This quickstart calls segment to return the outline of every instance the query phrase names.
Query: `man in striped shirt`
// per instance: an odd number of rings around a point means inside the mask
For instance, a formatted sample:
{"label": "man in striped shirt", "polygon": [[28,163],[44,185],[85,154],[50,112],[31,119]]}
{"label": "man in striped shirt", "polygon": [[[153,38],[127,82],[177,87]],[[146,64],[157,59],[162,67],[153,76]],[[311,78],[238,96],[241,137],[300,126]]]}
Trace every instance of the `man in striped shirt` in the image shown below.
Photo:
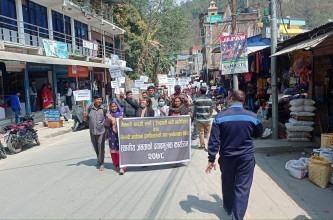
{"label": "man in striped shirt", "polygon": [[197,127],[199,132],[200,144],[200,149],[205,149],[205,132],[207,133],[207,137],[209,138],[211,129],[211,124],[210,119],[213,112],[213,104],[211,99],[206,96],[207,88],[205,87],[201,87],[199,91],[199,98],[194,101],[193,103],[195,107],[195,112],[197,123]]}

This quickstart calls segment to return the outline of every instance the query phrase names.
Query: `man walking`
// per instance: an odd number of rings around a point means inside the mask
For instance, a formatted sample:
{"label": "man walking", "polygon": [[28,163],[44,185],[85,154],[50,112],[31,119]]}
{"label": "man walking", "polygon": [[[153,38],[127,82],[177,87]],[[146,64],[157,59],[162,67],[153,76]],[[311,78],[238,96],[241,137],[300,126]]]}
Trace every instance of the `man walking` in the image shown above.
{"label": "man walking", "polygon": [[100,171],[104,171],[105,146],[105,126],[106,114],[107,110],[102,106],[102,97],[98,94],[94,96],[94,103],[90,106],[89,107],[87,113],[83,113],[84,119],[84,120],[89,122],[90,133],[91,141],[92,143],[97,156],[97,166],[101,167],[100,168]]}
{"label": "man walking", "polygon": [[135,99],[134,100],[132,91],[127,91],[125,96],[121,91],[120,96],[122,100],[120,104],[122,108],[123,106],[124,113],[127,118],[136,117],[136,113],[137,111],[140,107],[138,100]]}
{"label": "man walking", "polygon": [[199,98],[197,98],[194,102],[196,119],[197,123],[197,127],[199,132],[200,145],[199,149],[205,149],[205,132],[207,133],[207,137],[209,137],[211,130],[211,124],[210,119],[213,112],[212,100],[206,96],[207,88],[205,87],[201,87],[199,91]]}
{"label": "man walking", "polygon": [[67,82],[66,87],[67,85],[66,98],[66,102],[69,107],[70,110],[72,110],[72,96],[73,92],[69,82]]}
{"label": "man walking", "polygon": [[257,115],[244,109],[243,106],[245,99],[245,94],[241,91],[234,91],[236,92],[231,92],[228,103],[229,107],[228,109],[218,114],[214,121],[208,147],[208,165],[206,169],[206,173],[210,173],[213,168],[216,169],[215,158],[217,153],[219,152],[220,157],[218,161],[220,166],[222,183],[223,206],[228,215],[232,215],[232,219],[243,219],[245,215],[248,203],[249,196],[252,183],[255,164],[253,138],[262,136],[263,128]]}
{"label": "man walking", "polygon": [[37,91],[35,87],[36,81],[34,80],[32,80],[31,83],[29,90],[30,97],[31,103],[31,110],[32,112],[36,112],[36,105]]}
{"label": "man walking", "polygon": [[5,103],[7,106],[8,101],[10,101],[12,110],[15,114],[15,124],[18,124],[19,120],[19,117],[22,111],[22,107],[21,107],[19,98],[20,94],[20,92],[18,92],[15,94],[10,96],[5,99]]}

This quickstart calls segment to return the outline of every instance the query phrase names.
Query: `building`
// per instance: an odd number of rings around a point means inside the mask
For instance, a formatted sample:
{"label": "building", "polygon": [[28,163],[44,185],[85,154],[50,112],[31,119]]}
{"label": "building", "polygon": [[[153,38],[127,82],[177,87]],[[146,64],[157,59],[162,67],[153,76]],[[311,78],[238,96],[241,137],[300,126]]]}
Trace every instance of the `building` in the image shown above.
{"label": "building", "polygon": [[[217,10],[219,9],[215,6],[215,2],[212,1],[208,9],[208,13],[204,13],[200,15],[199,25],[201,32],[203,48],[202,50],[203,56],[203,65],[202,69],[205,73],[200,77],[206,81],[210,78],[214,78],[214,74],[218,74],[220,69],[220,60],[221,56],[219,46],[220,48],[220,37],[224,35],[231,35],[231,13],[229,5],[223,12]],[[254,9],[250,7],[246,8],[244,12],[237,12],[237,18],[236,33],[246,33],[248,37],[251,37],[260,34],[260,29],[258,23],[258,13],[253,10]],[[208,71],[212,75],[207,78]]]}
{"label": "building", "polygon": [[190,56],[189,59],[189,71],[191,76],[198,76],[200,73],[202,69],[203,63],[203,56],[202,51],[203,47],[201,46],[194,46],[190,48],[189,47],[189,52]]}
{"label": "building", "polygon": [[303,29],[306,24],[307,23],[303,20],[298,20],[290,19],[289,15],[287,18],[288,19],[277,19],[277,22],[279,30],[280,36],[279,40],[282,41],[290,38],[302,33],[306,32],[307,30]]}
{"label": "building", "polygon": [[[29,82],[34,79],[38,90],[42,84],[51,83],[53,88],[54,106],[62,100],[56,100],[60,81],[69,81],[75,89],[93,88],[93,82],[97,84],[99,92],[105,97],[112,90],[105,85],[111,80],[109,70],[112,66],[126,66],[125,55],[122,46],[124,30],[113,24],[112,6],[110,1],[88,0],[81,1],[57,0],[1,0],[0,7],[0,58],[1,82],[0,86],[1,100],[18,91],[25,95],[20,99],[27,113],[31,113],[29,91]],[[3,101],[0,105],[3,108]]]}

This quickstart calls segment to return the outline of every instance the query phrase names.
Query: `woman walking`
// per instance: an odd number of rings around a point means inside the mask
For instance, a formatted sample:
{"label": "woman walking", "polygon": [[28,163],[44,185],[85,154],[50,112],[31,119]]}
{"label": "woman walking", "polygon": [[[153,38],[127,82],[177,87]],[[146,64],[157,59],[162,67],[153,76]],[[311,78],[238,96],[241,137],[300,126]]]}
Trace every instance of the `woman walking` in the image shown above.
{"label": "woman walking", "polygon": [[168,116],[169,112],[169,108],[166,104],[165,99],[163,97],[159,97],[158,102],[158,106],[154,109],[155,115],[155,117],[161,117]]}
{"label": "woman walking", "polygon": [[126,167],[120,168],[119,165],[119,141],[118,137],[117,120],[115,119],[119,118],[119,120],[122,120],[124,116],[123,111],[123,109],[122,109],[117,101],[112,101],[110,105],[110,114],[107,114],[107,120],[105,125],[107,130],[108,137],[111,156],[113,164],[116,169],[119,173],[122,176],[125,172]]}
{"label": "woman walking", "polygon": [[154,111],[151,107],[152,103],[151,100],[152,99],[142,98],[140,100],[140,109],[138,109],[137,114],[136,116],[139,117],[154,117]]}
{"label": "woman walking", "polygon": [[175,98],[174,98],[173,102],[170,107],[168,116],[172,116],[187,115],[191,115],[191,112],[189,108],[184,105],[181,99],[182,98],[177,97]]}

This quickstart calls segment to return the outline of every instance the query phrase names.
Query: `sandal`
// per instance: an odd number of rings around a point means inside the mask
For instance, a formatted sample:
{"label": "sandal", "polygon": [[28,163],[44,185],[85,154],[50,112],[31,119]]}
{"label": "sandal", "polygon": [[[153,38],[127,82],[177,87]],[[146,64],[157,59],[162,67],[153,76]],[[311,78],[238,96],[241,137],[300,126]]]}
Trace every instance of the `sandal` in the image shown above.
{"label": "sandal", "polygon": [[125,173],[124,169],[120,168],[119,175],[123,175]]}
{"label": "sandal", "polygon": [[99,169],[101,171],[103,171],[105,169],[104,165],[101,165]]}

